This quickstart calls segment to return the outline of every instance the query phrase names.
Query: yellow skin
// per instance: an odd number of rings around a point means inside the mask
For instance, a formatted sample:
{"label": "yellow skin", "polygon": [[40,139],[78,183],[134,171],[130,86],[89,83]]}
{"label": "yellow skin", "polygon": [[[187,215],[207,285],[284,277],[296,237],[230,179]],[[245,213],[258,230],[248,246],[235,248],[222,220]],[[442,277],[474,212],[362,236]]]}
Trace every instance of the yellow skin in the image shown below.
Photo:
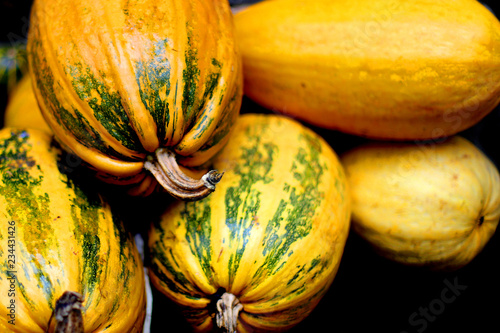
{"label": "yellow skin", "polygon": [[[86,333],[106,332],[111,333],[142,332],[145,314],[146,298],[143,266],[133,239],[112,215],[110,207],[96,194],[77,186],[58,170],[57,157],[62,151],[51,145],[52,137],[42,131],[31,129],[24,132],[18,129],[5,128],[0,131],[1,157],[0,166],[0,287],[2,291],[0,302],[0,332],[29,333],[54,332],[55,320],[50,320],[57,299],[66,291],[78,292],[83,296],[83,322]],[[7,307],[12,299],[15,305],[15,325],[8,323],[10,311]],[[17,279],[12,289],[9,271],[15,271]],[[28,139],[20,145],[22,137]],[[9,297],[10,288],[15,293]],[[11,158],[5,159],[7,153]]]}
{"label": "yellow skin", "polygon": [[208,308],[212,296],[221,287],[238,298],[243,307],[238,316],[237,332],[262,332],[286,330],[306,317],[328,289],[337,272],[349,230],[350,212],[350,199],[343,169],[336,155],[323,139],[299,123],[282,116],[246,114],[240,117],[227,146],[214,158],[214,166],[225,173],[216,191],[206,198],[192,203],[176,202],[165,211],[159,222],[152,225],[149,235],[149,246],[151,253],[150,277],[154,286],[184,308],[189,314],[187,318],[197,332],[209,332],[213,327],[213,321]]}
{"label": "yellow skin", "polygon": [[32,81],[30,75],[26,74],[18,83],[10,95],[8,101],[4,116],[4,127],[23,128],[32,128],[41,130],[49,134],[52,134],[52,132],[42,115],[32,88]]}
{"label": "yellow skin", "polygon": [[500,218],[500,176],[495,166],[479,149],[462,137],[456,136],[444,142],[431,144],[377,144],[361,146],[350,151],[340,157],[345,169],[351,190],[353,203],[352,220],[353,229],[374,246],[377,251],[387,258],[406,264],[424,266],[435,269],[452,270],[465,266],[480,252],[495,232]]}
{"label": "yellow skin", "polygon": [[396,139],[430,139],[454,134],[478,122],[500,102],[500,24],[493,14],[475,0],[440,1],[414,0],[316,0],[312,1],[294,0],[273,0],[253,5],[235,15],[236,34],[243,57],[245,94],[263,106],[306,121],[315,125],[373,138]]}

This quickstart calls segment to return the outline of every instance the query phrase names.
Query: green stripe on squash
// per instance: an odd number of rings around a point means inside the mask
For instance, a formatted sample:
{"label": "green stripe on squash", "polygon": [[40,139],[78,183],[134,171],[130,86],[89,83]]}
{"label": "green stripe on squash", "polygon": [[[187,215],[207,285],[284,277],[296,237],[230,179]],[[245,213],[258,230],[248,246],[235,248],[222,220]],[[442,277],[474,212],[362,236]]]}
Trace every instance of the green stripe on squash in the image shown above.
{"label": "green stripe on squash", "polygon": [[[67,290],[82,294],[85,300],[83,317],[86,327],[91,330],[110,325],[110,332],[141,332],[143,324],[146,299],[142,263],[133,239],[90,183],[85,184],[59,171],[58,164],[61,151],[51,143],[52,137],[41,131],[4,128],[0,132],[0,211],[4,212],[0,225],[0,240],[5,243],[9,236],[15,237],[15,263],[13,268],[7,265],[9,250],[0,252],[0,287],[7,291],[10,287],[7,278],[11,271],[15,271],[16,313],[16,326],[7,323],[9,309],[5,307],[0,308],[0,331],[33,332],[46,331],[50,327],[39,327],[48,324],[58,298]],[[15,221],[15,236],[8,233],[8,221]]]}
{"label": "green stripe on squash", "polygon": [[[127,186],[130,193],[147,195],[159,184],[174,196],[188,200],[196,200],[211,193],[214,184],[196,179],[188,182],[201,182],[204,187],[193,189],[184,184],[181,176],[169,176],[174,167],[169,168],[159,161],[171,151],[183,167],[206,167],[211,159],[224,145],[240,108],[243,93],[242,86],[243,82],[241,60],[233,35],[232,14],[229,4],[223,1],[208,2],[201,0],[178,2],[173,0],[117,3],[100,0],[82,3],[75,0],[66,1],[62,7],[58,0],[35,1],[31,11],[28,53],[35,84],[34,88],[42,113],[63,148],[77,155],[104,181]],[[156,178],[159,182],[151,182],[151,177]]]}
{"label": "green stripe on squash", "polygon": [[[305,318],[329,288],[337,271],[349,229],[350,213],[350,198],[347,193],[347,184],[343,169],[335,153],[322,138],[297,122],[280,116],[247,114],[240,117],[227,145],[214,159],[214,166],[225,172],[223,180],[209,197],[195,202],[176,202],[167,208],[160,221],[153,223],[149,232],[150,276],[154,286],[182,307],[188,320],[196,331],[207,332],[215,326],[210,311],[214,302],[225,302],[224,298],[216,299],[219,288],[236,297],[243,307],[237,316],[237,332],[250,332],[257,330],[287,330]],[[228,309],[236,304],[223,304]]]}

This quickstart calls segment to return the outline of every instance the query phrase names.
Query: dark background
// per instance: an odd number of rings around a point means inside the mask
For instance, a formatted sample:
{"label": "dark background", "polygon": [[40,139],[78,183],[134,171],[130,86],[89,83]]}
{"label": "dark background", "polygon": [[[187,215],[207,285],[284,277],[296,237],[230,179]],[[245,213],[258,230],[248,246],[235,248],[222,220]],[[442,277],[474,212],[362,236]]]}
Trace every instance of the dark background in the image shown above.
{"label": "dark background", "polygon": [[[438,273],[416,268],[408,267],[381,258],[362,240],[355,234],[351,233],[348,239],[339,271],[330,289],[311,315],[290,331],[294,333],[319,331],[323,332],[354,333],[377,332],[391,333],[416,332],[438,333],[457,332],[500,332],[500,326],[498,317],[500,308],[500,270],[498,269],[500,253],[500,239],[497,231],[485,248],[468,266],[451,273]],[[10,45],[26,38],[31,1],[22,0],[0,0],[0,43]],[[489,156],[498,167],[500,163],[500,150],[498,146],[500,135],[500,107],[497,107],[481,122],[460,134],[468,138]],[[172,303],[162,295],[154,290],[153,320],[151,333],[171,331],[176,324],[180,326],[174,331],[183,332],[189,331],[178,311]],[[312,128],[327,140],[338,154],[364,141],[360,138],[317,128]],[[430,316],[426,320],[419,312],[434,305],[440,311],[438,304],[448,283],[461,285],[460,293],[436,315],[429,311]],[[245,98],[242,107],[242,112],[269,112]],[[0,102],[0,110],[4,110],[7,100],[6,86],[1,83]],[[412,324],[409,319],[414,312],[418,314],[415,319],[420,321]],[[482,2],[494,9],[493,0]],[[244,4],[245,0],[235,0],[234,4]]]}

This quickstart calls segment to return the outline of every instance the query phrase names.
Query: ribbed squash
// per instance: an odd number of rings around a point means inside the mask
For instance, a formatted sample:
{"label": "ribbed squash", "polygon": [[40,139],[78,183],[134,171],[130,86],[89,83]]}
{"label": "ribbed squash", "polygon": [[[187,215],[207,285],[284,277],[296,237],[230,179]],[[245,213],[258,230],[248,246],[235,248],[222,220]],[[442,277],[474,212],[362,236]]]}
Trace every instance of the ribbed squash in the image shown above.
{"label": "ribbed squash", "polygon": [[[146,296],[143,266],[133,239],[107,205],[95,191],[84,187],[59,171],[58,156],[62,151],[51,145],[51,136],[41,131],[4,128],[0,132],[0,278],[0,287],[2,291],[0,311],[0,332],[36,333],[53,332],[138,332],[142,332],[145,315]],[[74,325],[63,315],[67,312],[81,318],[77,322],[83,325],[84,331],[68,329],[64,330],[62,326]],[[60,323],[58,330],[54,330],[59,319]]]}
{"label": "ribbed squash", "polygon": [[205,199],[193,202],[177,201],[166,209],[160,221],[153,224],[149,234],[150,274],[152,284],[181,307],[194,330],[200,332],[210,331],[215,326],[224,327],[229,332],[257,332],[286,330],[300,322],[310,313],[330,286],[337,272],[349,230],[350,202],[343,169],[335,153],[321,137],[297,122],[282,116],[246,114],[239,118],[228,144],[214,160],[214,166],[226,173],[215,192]]}
{"label": "ribbed squash", "polygon": [[43,114],[56,137],[67,150],[75,154],[97,171],[97,176],[107,182],[128,185],[137,185],[135,193],[148,193],[155,184],[150,175],[154,176],[164,188],[176,197],[195,200],[207,195],[213,190],[221,175],[213,171],[200,180],[188,178],[177,166],[197,167],[205,163],[226,143],[228,134],[239,112],[242,96],[242,76],[240,55],[234,42],[232,14],[227,0],[108,1],[104,0],[79,1],[75,0],[36,0],[32,8],[28,41],[28,58],[34,81],[34,89]]}
{"label": "ribbed squash", "polygon": [[50,134],[53,134],[42,115],[33,91],[31,76],[28,74],[21,79],[9,96],[8,101],[4,116],[4,126],[14,128],[29,128],[38,129]]}
{"label": "ribbed squash", "polygon": [[421,144],[400,144],[380,143],[360,146],[342,155],[341,160],[345,168],[351,190],[353,203],[352,214],[352,228],[370,243],[382,255],[395,261],[410,265],[424,266],[434,269],[452,270],[465,266],[481,252],[496,230],[500,217],[500,176],[494,164],[472,143],[461,137],[455,136],[444,142]]}
{"label": "ribbed squash", "polygon": [[431,139],[451,135],[474,125],[494,108],[500,102],[500,21],[476,0],[437,1],[377,0],[316,0],[312,1],[294,0],[274,0],[252,5],[235,16],[236,35],[243,57],[245,94],[267,108],[284,113],[322,127],[339,130],[361,136],[382,139]]}

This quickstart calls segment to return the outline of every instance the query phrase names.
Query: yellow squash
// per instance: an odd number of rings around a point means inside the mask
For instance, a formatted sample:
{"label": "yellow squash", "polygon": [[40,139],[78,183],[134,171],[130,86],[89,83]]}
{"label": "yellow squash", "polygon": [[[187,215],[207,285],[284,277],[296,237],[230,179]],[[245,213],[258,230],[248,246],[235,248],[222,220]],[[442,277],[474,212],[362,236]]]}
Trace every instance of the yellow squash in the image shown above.
{"label": "yellow squash", "polygon": [[245,94],[267,108],[284,113],[316,125],[372,138],[395,139],[430,139],[454,134],[475,124],[493,109],[500,101],[500,23],[492,13],[475,0],[440,1],[417,0],[273,0],[253,5],[235,15],[236,34],[243,57]]}
{"label": "yellow squash", "polygon": [[[27,130],[5,128],[0,131],[0,252],[0,332],[29,333],[91,332],[122,333],[142,333],[145,314],[146,297],[143,267],[132,237],[93,188],[74,179],[59,171],[61,161],[57,158],[62,152],[51,144],[52,137],[41,131],[33,129]],[[78,324],[83,324],[84,330],[54,330],[58,321],[63,326],[69,324],[64,315],[67,310],[75,315]]]}
{"label": "yellow squash", "polygon": [[383,143],[364,145],[347,152],[341,158],[350,185],[353,203],[352,214],[352,228],[375,247],[377,251],[386,257],[405,264],[424,266],[436,269],[457,269],[469,263],[483,248],[495,232],[500,218],[500,176],[494,164],[474,145],[462,137],[455,136],[443,142],[428,144],[397,144]]}
{"label": "yellow squash", "polygon": [[335,153],[322,138],[299,123],[282,116],[246,114],[240,117],[226,147],[214,160],[214,166],[225,173],[215,192],[205,199],[194,202],[177,202],[166,209],[160,221],[153,223],[149,235],[150,263],[149,267],[152,284],[181,306],[195,331],[207,332],[217,326],[224,327],[229,332],[256,332],[283,331],[297,324],[311,312],[332,283],[338,269],[349,229],[350,211],[350,199],[343,169]]}
{"label": "yellow squash", "polygon": [[28,74],[23,76],[10,95],[8,101],[4,116],[4,127],[25,128],[29,128],[38,129],[50,134],[53,134],[42,115],[35,96],[33,90],[31,76]]}

